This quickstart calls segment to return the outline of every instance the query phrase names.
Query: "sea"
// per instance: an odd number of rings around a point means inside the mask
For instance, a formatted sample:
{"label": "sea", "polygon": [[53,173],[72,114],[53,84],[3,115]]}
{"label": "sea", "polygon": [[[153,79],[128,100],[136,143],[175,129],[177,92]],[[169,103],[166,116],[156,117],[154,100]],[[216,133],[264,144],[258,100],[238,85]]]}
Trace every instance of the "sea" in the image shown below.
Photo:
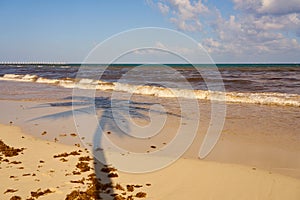
{"label": "sea", "polygon": [[[25,99],[29,96],[34,97],[32,91],[41,88],[44,90],[49,86],[59,88],[69,88],[94,89],[98,91],[116,91],[132,93],[147,96],[156,96],[162,98],[172,98],[176,97],[183,98],[211,99],[233,103],[240,103],[270,105],[300,107],[300,64],[227,64],[205,65],[169,64],[161,65],[153,64],[149,65],[129,64],[116,64],[112,65],[94,64],[24,64],[11,64],[9,65],[0,65],[0,80],[2,87],[0,98],[4,100],[7,96],[13,95],[15,99]],[[10,86],[8,90],[3,89],[8,82],[11,84],[16,82],[31,83],[31,85],[23,88],[28,90],[28,94],[17,95],[20,91],[13,92]],[[44,85],[40,87],[34,87],[33,84]]]}

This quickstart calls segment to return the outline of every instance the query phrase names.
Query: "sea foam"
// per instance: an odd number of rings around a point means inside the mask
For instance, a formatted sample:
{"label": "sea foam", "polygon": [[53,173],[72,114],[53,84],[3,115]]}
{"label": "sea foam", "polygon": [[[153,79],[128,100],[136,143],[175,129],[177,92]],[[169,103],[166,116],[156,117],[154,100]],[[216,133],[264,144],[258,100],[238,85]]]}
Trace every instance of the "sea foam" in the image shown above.
{"label": "sea foam", "polygon": [[267,105],[290,106],[296,107],[300,107],[300,95],[296,94],[277,93],[265,92],[261,93],[237,92],[221,92],[217,91],[197,90],[192,90],[176,88],[167,88],[158,86],[140,85],[136,85],[124,83],[114,82],[107,82],[99,80],[87,79],[73,79],[69,78],[61,79],[50,79],[39,77],[36,75],[32,75],[28,74],[24,75],[10,74],[5,74],[0,80],[12,81],[27,82],[34,82],[46,84],[53,84],[58,85],[65,88],[71,88],[90,89],[106,91],[116,91],[132,93],[142,95],[148,95],[155,96],[163,98],[181,98],[196,99],[205,100],[224,101],[234,103],[246,103]]}

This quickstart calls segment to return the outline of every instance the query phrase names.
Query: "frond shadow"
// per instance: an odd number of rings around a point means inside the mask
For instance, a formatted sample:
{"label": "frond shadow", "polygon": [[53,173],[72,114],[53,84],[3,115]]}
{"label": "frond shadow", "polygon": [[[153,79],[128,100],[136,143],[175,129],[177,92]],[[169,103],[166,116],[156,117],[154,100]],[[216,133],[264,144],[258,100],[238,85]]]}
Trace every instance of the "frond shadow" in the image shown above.
{"label": "frond shadow", "polygon": [[[158,114],[166,114],[175,116],[180,117],[180,116],[172,113],[156,110],[149,108],[155,103],[145,103],[133,101],[124,100],[120,99],[112,99],[108,97],[97,97],[93,98],[81,96],[74,96],[72,97],[66,97],[60,102],[42,104],[38,106],[30,108],[32,109],[50,107],[62,107],[66,108],[70,107],[72,109],[65,111],[46,115],[31,119],[30,121],[34,121],[44,119],[48,119],[55,120],[70,117],[72,117],[75,111],[78,115],[85,114],[97,114],[98,118],[98,126],[97,130],[93,134],[93,146],[94,168],[97,179],[106,182],[111,182],[110,178],[109,178],[101,173],[101,169],[107,166],[99,161],[95,156],[96,154],[99,155],[98,145],[101,143],[101,139],[103,135],[106,130],[110,130],[117,134],[118,136],[122,137],[126,132],[130,132],[130,122],[128,121],[128,117],[142,119],[148,121],[150,120],[149,115],[149,111]],[[117,124],[122,120],[122,130]],[[105,158],[104,153],[101,157]]]}

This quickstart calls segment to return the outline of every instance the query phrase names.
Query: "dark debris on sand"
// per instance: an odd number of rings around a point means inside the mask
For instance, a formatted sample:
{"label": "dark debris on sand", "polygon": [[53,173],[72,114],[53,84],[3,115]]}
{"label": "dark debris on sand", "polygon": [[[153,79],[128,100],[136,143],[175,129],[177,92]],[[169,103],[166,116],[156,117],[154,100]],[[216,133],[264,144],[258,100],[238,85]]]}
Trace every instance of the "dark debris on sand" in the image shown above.
{"label": "dark debris on sand", "polygon": [[[76,183],[87,184],[88,187],[85,191],[75,190],[68,194],[65,199],[68,200],[95,200],[102,199],[100,195],[101,194],[110,194],[110,196],[112,196],[114,200],[134,200],[133,195],[130,195],[126,196],[127,193],[122,185],[118,183],[114,186],[113,183],[101,183],[101,180],[97,176],[95,173],[88,174],[88,178],[82,178],[81,180],[75,181],[71,181],[72,183]],[[89,171],[90,167],[88,162],[83,162],[91,159],[87,156],[88,157],[80,157],[79,159],[79,163],[75,166],[81,170],[81,172]],[[113,177],[117,177],[118,176],[117,171],[118,170],[113,167],[106,166],[101,169],[102,173],[106,173],[109,175],[114,174]],[[142,187],[142,185],[127,185],[127,190],[133,192],[135,187],[138,188]],[[138,198],[142,198],[146,197],[146,193],[142,192],[139,192],[134,196]],[[114,193],[114,189],[119,190],[117,191],[123,192],[120,194],[116,194]]]}
{"label": "dark debris on sand", "polygon": [[83,157],[79,157],[79,161],[90,161],[94,159],[88,156],[81,156]]}
{"label": "dark debris on sand", "polygon": [[77,171],[73,171],[72,174],[75,175],[80,175],[81,173]]}
{"label": "dark debris on sand", "polygon": [[11,157],[16,156],[24,150],[26,148],[14,148],[7,145],[1,140],[0,141],[0,151],[3,155],[7,157]]}
{"label": "dark debris on sand", "polygon": [[4,194],[9,193],[13,193],[18,191],[19,190],[11,189],[7,189],[4,193]]}
{"label": "dark debris on sand", "polygon": [[126,187],[128,192],[133,192],[134,190],[134,185],[127,185]]}
{"label": "dark debris on sand", "polygon": [[75,137],[78,135],[75,133],[71,133],[70,136]]}
{"label": "dark debris on sand", "polygon": [[82,179],[74,181],[71,180],[70,182],[73,183],[79,183],[84,184],[85,178],[83,177]]}
{"label": "dark debris on sand", "polygon": [[85,191],[74,190],[69,194],[66,196],[66,200],[86,200],[97,199],[101,199],[100,195],[101,191],[102,193],[106,191],[109,188],[113,188],[113,187],[111,183],[107,184],[102,184],[97,178],[95,173],[88,175],[89,178],[87,180],[91,181],[90,182],[87,190]]}
{"label": "dark debris on sand", "polygon": [[12,200],[21,200],[21,197],[19,196],[13,196],[9,199]]}
{"label": "dark debris on sand", "polygon": [[42,135],[46,135],[47,133],[48,132],[44,131],[40,134]]}
{"label": "dark debris on sand", "polygon": [[120,190],[125,191],[125,190],[120,184],[116,184],[115,188],[118,190]]}
{"label": "dark debris on sand", "polygon": [[101,169],[102,172],[107,173],[114,172],[118,170],[113,167],[105,167]]}
{"label": "dark debris on sand", "polygon": [[47,189],[43,191],[42,192],[41,188],[36,191],[32,191],[31,194],[32,197],[37,198],[44,195],[51,193],[52,193],[54,192],[49,189]]}
{"label": "dark debris on sand", "polygon": [[19,161],[14,161],[10,162],[10,164],[21,164],[23,162]]}
{"label": "dark debris on sand", "polygon": [[[135,195],[131,193],[136,188],[142,187],[142,185],[127,185],[127,187],[124,187],[120,184],[106,183],[102,183],[99,177],[94,173],[87,175],[88,178],[83,178],[79,180],[71,180],[70,183],[77,183],[87,185],[87,189],[85,191],[81,191],[78,189],[74,190],[66,195],[66,200],[96,200],[101,199],[100,194],[110,195],[115,200],[132,200],[136,197],[138,198],[142,198],[146,197],[146,193],[142,192],[135,193]],[[89,165],[89,161],[94,160],[89,156],[83,156],[78,158],[78,162],[76,165],[76,169],[69,175],[78,175],[85,172],[89,171],[92,169]],[[6,157],[11,157],[19,155],[19,153],[22,153],[25,148],[14,148],[7,145],[0,139],[0,152]],[[32,195],[24,199],[29,200],[34,200],[40,197],[55,192],[48,189],[42,190],[40,187],[38,190],[29,192]],[[76,156],[81,155],[82,150],[77,150],[69,153],[65,152],[57,155],[53,155],[53,158],[59,158],[60,161],[64,162],[68,161],[64,158],[73,155],[71,156]],[[117,169],[108,165],[104,165],[104,166],[101,170],[102,173],[106,173],[108,177],[112,178],[114,177],[118,177]],[[7,162],[11,164],[21,164],[21,162],[15,161],[10,162],[9,160],[0,156],[0,162]],[[13,193],[19,191],[16,189],[7,189],[3,194],[9,193]],[[21,197],[15,195],[10,198],[10,200],[21,200]],[[21,176],[36,176],[36,174],[26,173]],[[39,163],[43,164],[45,161],[39,159]],[[121,194],[114,194],[117,190]],[[16,176],[11,176],[8,178],[16,178]],[[17,169],[24,169],[24,167],[20,167]],[[39,181],[37,178],[35,181]]]}
{"label": "dark debris on sand", "polygon": [[[146,193],[142,192],[139,192],[134,195],[129,192],[133,192],[135,187],[136,188],[142,187],[142,185],[127,185],[127,187],[124,187],[120,184],[106,183],[102,183],[99,177],[94,173],[92,173],[87,176],[89,178],[83,178],[79,180],[71,180],[70,183],[76,183],[80,184],[87,185],[87,189],[85,191],[81,191],[78,189],[76,189],[67,194],[65,198],[67,200],[97,200],[102,199],[100,194],[110,195],[115,200],[132,200],[136,197],[137,198],[142,198],[146,197]],[[78,162],[76,165],[77,171],[76,169],[71,173],[74,175],[78,175],[85,172],[89,171],[92,169],[89,165],[89,161],[94,160],[89,156],[83,156],[78,158]],[[11,157],[17,155],[25,149],[23,148],[17,149],[9,146],[5,144],[0,140],[0,152],[5,156]],[[37,199],[42,196],[55,192],[48,189],[42,190],[41,188],[36,191],[30,191],[31,196],[27,197],[27,200],[32,200]],[[118,177],[117,170],[116,168],[109,166],[105,165],[101,170],[102,173],[106,173],[108,177],[112,178],[114,177]],[[80,155],[81,150],[73,151],[69,153],[66,152],[52,156],[55,158],[61,158],[59,159],[64,162],[68,160],[63,159],[71,155],[74,156]],[[7,189],[4,193],[11,193],[16,192],[19,190],[11,189]],[[18,196],[12,196],[9,200],[21,200],[22,198]],[[20,164],[18,161],[14,162],[13,160],[12,164]],[[24,174],[21,176],[28,176],[32,174]],[[9,160],[0,158],[4,161],[9,162]],[[46,161],[40,160],[39,163],[43,163]],[[114,194],[117,191],[122,194]],[[17,178],[14,176],[10,176],[10,178]],[[36,176],[33,173],[32,176]]]}
{"label": "dark debris on sand", "polygon": [[67,162],[68,160],[64,158],[60,158],[62,159],[58,159],[63,162]]}
{"label": "dark debris on sand", "polygon": [[90,170],[91,168],[90,169],[89,163],[85,162],[84,162],[80,161],[82,162],[77,163],[76,167],[80,169],[81,172],[85,172]]}
{"label": "dark debris on sand", "polygon": [[80,155],[81,154],[77,151],[73,151],[69,153],[64,152],[66,153],[62,153],[57,155],[52,156],[55,158],[63,157],[67,157],[71,155],[76,156],[76,155]]}
{"label": "dark debris on sand", "polygon": [[110,178],[114,178],[118,177],[118,174],[117,173],[110,173],[106,176]]}
{"label": "dark debris on sand", "polygon": [[142,192],[138,192],[135,196],[139,198],[145,198],[146,197],[146,193]]}
{"label": "dark debris on sand", "polygon": [[115,195],[113,200],[126,200],[126,198],[120,195],[116,195],[116,197]]}

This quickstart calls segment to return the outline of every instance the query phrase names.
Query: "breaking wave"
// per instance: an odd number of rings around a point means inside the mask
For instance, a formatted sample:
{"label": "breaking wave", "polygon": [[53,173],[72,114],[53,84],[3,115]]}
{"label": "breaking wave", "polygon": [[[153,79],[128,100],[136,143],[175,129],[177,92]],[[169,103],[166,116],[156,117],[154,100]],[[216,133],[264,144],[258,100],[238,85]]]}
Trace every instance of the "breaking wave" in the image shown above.
{"label": "breaking wave", "polygon": [[170,97],[195,99],[207,100],[224,101],[234,103],[247,103],[267,105],[272,105],[287,106],[300,107],[300,95],[296,94],[277,93],[267,92],[260,93],[238,92],[220,92],[216,91],[196,90],[192,90],[176,88],[167,88],[155,85],[137,85],[115,82],[107,82],[98,80],[88,79],[73,79],[69,78],[59,79],[50,79],[39,77],[36,75],[32,75],[28,74],[24,75],[9,74],[5,74],[0,80],[41,83],[48,84],[54,84],[66,88],[94,89],[98,90],[107,91],[115,91],[126,92],[143,95],[148,95],[160,97]]}

